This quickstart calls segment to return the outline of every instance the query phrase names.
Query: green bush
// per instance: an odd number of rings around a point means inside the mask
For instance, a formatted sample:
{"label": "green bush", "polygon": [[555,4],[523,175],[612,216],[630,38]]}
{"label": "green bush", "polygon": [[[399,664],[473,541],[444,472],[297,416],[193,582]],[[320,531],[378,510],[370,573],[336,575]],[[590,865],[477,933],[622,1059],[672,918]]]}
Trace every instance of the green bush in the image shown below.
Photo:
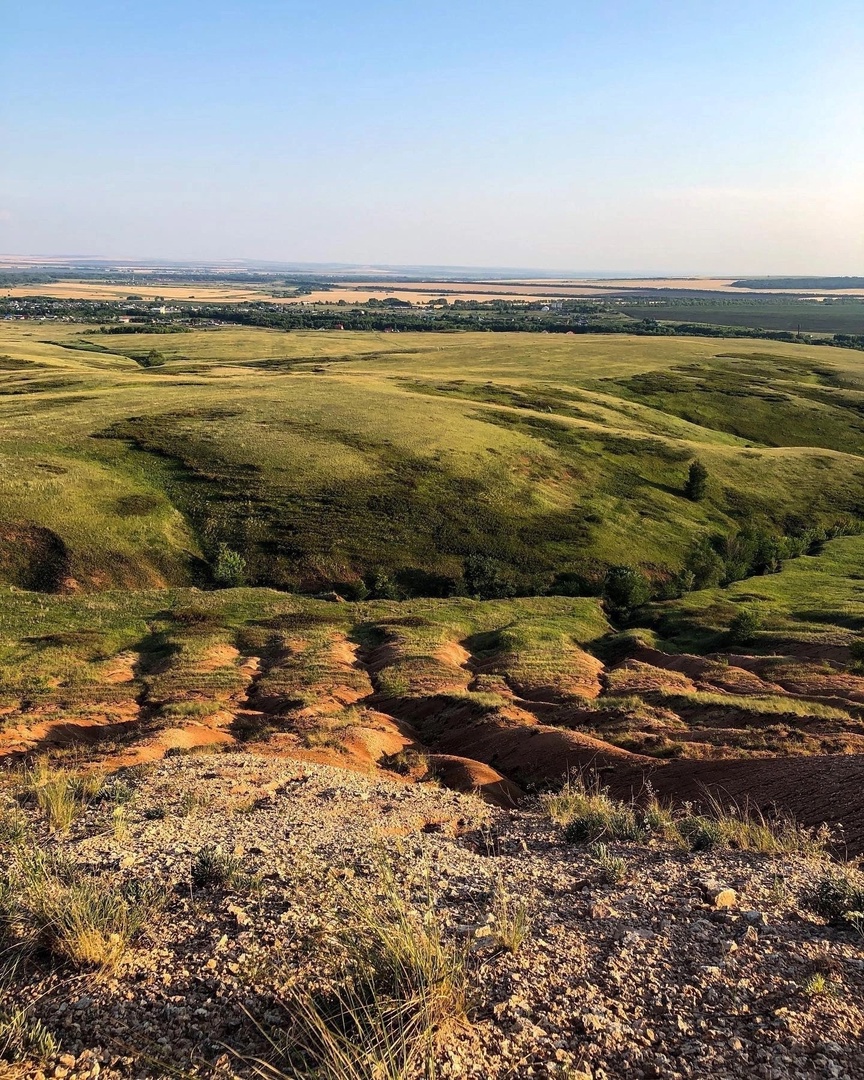
{"label": "green bush", "polygon": [[738,612],[730,623],[729,632],[730,637],[736,642],[745,643],[752,641],[756,632],[762,625],[762,615],[755,607],[747,607]]}
{"label": "green bush", "polygon": [[213,571],[213,575],[216,583],[225,587],[237,587],[245,582],[246,561],[240,554],[224,544],[218,545]]}
{"label": "green bush", "polygon": [[806,907],[832,925],[858,927],[864,919],[864,878],[845,868],[839,867],[820,877],[804,895],[803,900]]}
{"label": "green bush", "polygon": [[625,614],[647,603],[651,596],[651,590],[649,582],[641,572],[629,566],[613,566],[607,571],[603,587],[603,596],[611,610],[616,613]]}

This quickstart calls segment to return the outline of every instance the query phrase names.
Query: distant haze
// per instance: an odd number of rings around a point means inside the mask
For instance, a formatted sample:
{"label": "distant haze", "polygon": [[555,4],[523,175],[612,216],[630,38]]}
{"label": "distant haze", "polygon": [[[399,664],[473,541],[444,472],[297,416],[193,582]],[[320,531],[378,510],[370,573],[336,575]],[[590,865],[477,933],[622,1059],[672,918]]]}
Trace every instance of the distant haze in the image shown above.
{"label": "distant haze", "polygon": [[541,268],[585,274],[863,274],[864,264],[864,5],[858,0],[733,0],[723,5],[667,0],[549,0],[532,6],[510,0],[446,0],[424,5],[385,0],[312,2],[308,0],[159,0],[135,6],[96,0],[45,0],[7,6],[0,43],[0,252],[51,256],[412,266]]}

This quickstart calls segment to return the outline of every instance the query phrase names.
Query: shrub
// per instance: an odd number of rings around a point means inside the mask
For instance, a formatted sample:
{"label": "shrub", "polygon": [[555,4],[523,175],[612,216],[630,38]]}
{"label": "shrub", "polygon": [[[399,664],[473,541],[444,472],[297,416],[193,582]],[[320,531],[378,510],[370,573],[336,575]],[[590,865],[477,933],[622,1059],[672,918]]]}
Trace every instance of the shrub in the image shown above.
{"label": "shrub", "polygon": [[574,777],[558,795],[547,796],[543,801],[551,818],[565,827],[565,840],[569,843],[592,843],[602,839],[637,840],[646,837],[646,829],[639,820],[635,807],[613,799],[596,781],[588,782],[582,777]]}
{"label": "shrub", "polygon": [[831,925],[858,928],[864,921],[864,878],[850,869],[839,867],[822,876],[808,889],[803,898],[804,905]]}
{"label": "shrub", "polygon": [[213,569],[213,575],[216,583],[225,587],[236,587],[241,585],[245,582],[246,561],[240,554],[221,542],[217,548],[216,556]]}
{"label": "shrub", "polygon": [[463,574],[467,593],[471,596],[480,599],[505,599],[515,595],[515,589],[511,582],[506,578],[502,564],[486,556],[474,554],[467,557],[464,561],[464,569]]}

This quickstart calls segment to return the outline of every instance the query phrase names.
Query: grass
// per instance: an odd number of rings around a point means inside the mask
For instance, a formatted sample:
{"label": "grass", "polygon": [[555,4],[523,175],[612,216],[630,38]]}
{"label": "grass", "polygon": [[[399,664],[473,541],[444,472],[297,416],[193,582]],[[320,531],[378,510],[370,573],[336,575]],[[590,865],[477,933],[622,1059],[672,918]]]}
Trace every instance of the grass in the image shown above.
{"label": "grass", "polygon": [[237,855],[223,851],[215,846],[208,845],[197,852],[192,862],[190,873],[190,878],[193,888],[201,890],[232,890],[236,892],[247,891],[257,888],[260,878],[256,875],[250,874],[243,870],[242,861]]}
{"label": "grass", "polygon": [[592,845],[593,851],[608,854],[608,841],[646,841],[653,837],[665,840],[692,851],[737,850],[773,855],[794,853],[817,857],[823,856],[832,837],[826,828],[808,828],[787,817],[769,819],[751,803],[736,804],[707,794],[700,807],[687,803],[675,808],[661,804],[649,789],[641,800],[626,802],[614,798],[597,778],[575,774],[560,792],[543,796],[542,802],[548,817],[562,828],[564,838],[568,843]]}
{"label": "grass", "polygon": [[595,843],[603,839],[626,840],[638,840],[646,838],[646,829],[633,806],[614,799],[596,778],[590,778],[577,774],[569,778],[563,789],[557,793],[543,796],[542,803],[549,817],[564,829],[564,834],[568,843]]}
{"label": "grass", "polygon": [[104,775],[97,772],[83,774],[52,766],[46,760],[40,760],[31,770],[25,770],[21,778],[21,788],[25,797],[32,798],[50,829],[57,833],[66,833],[77,818],[81,816],[96,799],[101,795],[105,781]]}
{"label": "grass", "polygon": [[[408,594],[437,595],[459,587],[466,556],[479,553],[494,560],[511,586],[533,594],[595,564],[633,562],[675,570],[694,536],[752,519],[780,526],[795,513],[826,522],[863,504],[864,472],[857,462],[860,357],[848,351],[765,342],[754,355],[752,343],[709,339],[460,334],[286,333],[232,328],[116,341],[63,326],[52,327],[53,344],[27,324],[7,323],[0,330],[0,349],[16,362],[45,365],[1,373],[8,393],[0,396],[0,496],[11,532],[0,536],[0,580],[31,587],[50,565],[46,588],[73,580],[85,590],[208,582],[220,544],[243,555],[248,583],[307,589],[351,586],[384,571]],[[709,496],[703,504],[681,498],[687,463],[698,454],[710,471]],[[165,366],[145,372],[129,356],[153,348],[166,356]],[[112,351],[96,353],[63,347],[92,341]]]}
{"label": "grass", "polygon": [[[788,695],[688,694],[645,695],[626,726],[613,716],[615,694],[606,694],[590,728],[579,719],[599,686],[594,656],[611,629],[597,597],[562,595],[594,587],[609,564],[638,564],[658,590],[681,565],[695,538],[728,533],[744,522],[785,532],[859,518],[864,510],[864,359],[853,351],[728,339],[466,334],[281,333],[227,328],[121,340],[73,326],[0,326],[0,351],[11,358],[0,374],[0,529],[0,691],[4,730],[65,724],[71,740],[110,720],[119,744],[139,723],[152,729],[210,723],[219,712],[244,710],[236,734],[251,741],[290,729],[303,709],[331,712],[335,686],[346,700],[371,694],[370,676],[349,652],[385,655],[372,672],[379,700],[436,697],[457,717],[501,714],[513,693],[532,702],[566,701],[580,726],[624,748],[659,756],[721,756],[729,746],[753,754],[855,750],[861,711],[795,686]],[[653,605],[631,617],[662,650],[786,652],[817,642],[840,650],[864,630],[860,575],[864,536],[847,536],[786,564],[783,571]],[[63,783],[39,794],[54,829],[68,829],[86,801]],[[220,550],[242,558],[245,587],[211,590]],[[682,495],[689,463],[697,456],[709,469],[707,495],[696,502]],[[661,728],[670,709],[707,725],[693,740]],[[761,624],[746,644],[728,638],[737,614],[758,608]],[[340,734],[326,724],[304,733],[308,744],[336,748]],[[163,367],[144,371],[132,357],[156,348],[167,358]],[[333,589],[350,602],[328,604],[308,596]],[[260,670],[251,686],[246,657],[260,657]],[[498,596],[479,603],[465,594]]]}
{"label": "grass", "polygon": [[158,886],[142,881],[119,882],[108,875],[94,876],[71,862],[61,852],[41,850],[32,839],[6,850],[6,877],[0,889],[0,936],[13,951],[27,953],[42,949],[82,970],[115,969],[135,941],[159,914],[165,899]]}
{"label": "grass", "polygon": [[259,1065],[259,1076],[307,1078],[318,1080],[406,1080],[410,1077],[437,1075],[436,1064],[443,1041],[467,1023],[472,1001],[471,974],[467,950],[449,940],[428,886],[416,906],[408,899],[408,890],[396,877],[392,865],[383,862],[376,892],[356,889],[344,894],[345,916],[331,955],[334,976],[318,991],[296,988],[283,1000],[287,1030],[269,1035],[274,1061]]}
{"label": "grass", "polygon": [[497,944],[508,953],[516,954],[530,933],[532,924],[529,902],[522,896],[514,896],[504,883],[503,879],[499,878],[494,889],[490,911],[492,918],[491,928],[493,937]]}
{"label": "grass", "polygon": [[742,652],[779,653],[818,641],[842,646],[850,644],[864,627],[864,596],[860,574],[861,561],[864,556],[864,536],[850,536],[833,540],[818,554],[787,562],[781,573],[735,583],[723,589],[707,589],[692,593],[679,600],[652,605],[646,614],[652,626],[673,650],[704,652],[730,648],[724,636],[729,624],[740,609],[756,600],[763,615],[763,626]]}
{"label": "grass", "polygon": [[606,884],[613,885],[623,884],[627,877],[627,864],[623,857],[612,854],[605,843],[596,842],[591,847],[590,851],[601,872],[602,881]]}

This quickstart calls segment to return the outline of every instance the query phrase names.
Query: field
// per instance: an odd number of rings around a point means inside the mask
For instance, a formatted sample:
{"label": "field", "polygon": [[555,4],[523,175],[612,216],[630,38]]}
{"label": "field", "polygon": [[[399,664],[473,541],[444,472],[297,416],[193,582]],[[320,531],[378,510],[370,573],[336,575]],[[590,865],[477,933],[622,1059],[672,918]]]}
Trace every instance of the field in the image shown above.
{"label": "field", "polygon": [[[754,763],[860,752],[864,730],[864,680],[853,671],[851,648],[864,624],[857,573],[864,551],[858,523],[864,512],[864,363],[857,352],[804,345],[616,336],[282,332],[225,327],[181,333],[112,335],[70,324],[5,323],[0,330],[2,677],[5,752],[22,755],[78,742],[122,765],[198,744],[242,744],[364,768],[391,763],[421,776],[431,756],[452,782],[510,799],[516,785],[554,784],[570,766],[603,762],[626,786],[648,766],[683,785],[730,756]],[[687,497],[689,467],[697,458],[708,471],[704,494]]]}
{"label": "field", "polygon": [[[781,531],[849,522],[864,505],[863,368],[856,352],[788,345],[754,348],[751,342],[533,335],[286,333],[228,328],[169,335],[105,335],[73,326],[6,323],[0,329],[2,363],[0,488],[5,533],[0,549],[0,579],[21,586],[69,590],[211,583],[220,550],[243,551],[243,582],[311,592],[341,589],[346,596],[377,574],[394,578],[403,595],[458,592],[468,558],[489,559],[510,589],[535,594],[619,563],[638,565],[657,583],[679,571],[695,538],[748,522]],[[703,460],[710,476],[706,498],[694,503],[682,493],[690,461]]]}

